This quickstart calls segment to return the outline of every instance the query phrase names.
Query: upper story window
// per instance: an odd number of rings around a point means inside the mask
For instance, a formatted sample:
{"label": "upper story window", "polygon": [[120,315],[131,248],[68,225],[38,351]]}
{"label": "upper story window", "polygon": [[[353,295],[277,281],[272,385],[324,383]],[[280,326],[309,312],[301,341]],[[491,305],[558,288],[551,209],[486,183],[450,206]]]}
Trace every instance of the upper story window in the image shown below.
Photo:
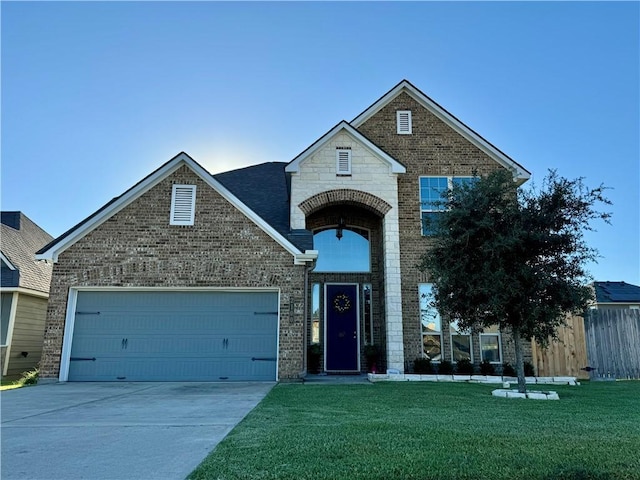
{"label": "upper story window", "polygon": [[194,225],[195,213],[196,185],[182,185],[174,184],[172,190],[170,218],[170,225]]}
{"label": "upper story window", "polygon": [[313,272],[370,272],[370,244],[368,231],[354,227],[332,227],[327,229],[319,230],[314,233],[314,249],[318,251],[318,259]]}
{"label": "upper story window", "polygon": [[351,175],[351,149],[341,148],[336,148],[336,171],[337,175]]}
{"label": "upper story window", "polygon": [[420,177],[420,205],[422,229],[422,235],[425,236],[433,235],[437,224],[438,214],[444,210],[444,205],[439,204],[443,199],[443,193],[452,188],[453,186],[472,182],[475,177],[449,177],[443,176],[441,177]]}
{"label": "upper story window", "polygon": [[396,112],[397,116],[397,134],[412,134],[412,118],[411,111],[407,110],[401,110]]}

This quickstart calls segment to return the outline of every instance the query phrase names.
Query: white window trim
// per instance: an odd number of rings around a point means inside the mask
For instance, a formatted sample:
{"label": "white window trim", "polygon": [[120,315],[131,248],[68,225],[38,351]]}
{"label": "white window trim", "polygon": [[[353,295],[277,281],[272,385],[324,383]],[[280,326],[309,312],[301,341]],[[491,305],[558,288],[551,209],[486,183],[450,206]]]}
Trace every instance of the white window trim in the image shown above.
{"label": "white window trim", "polygon": [[[190,226],[194,225],[195,215],[196,185],[186,185],[174,184],[172,188],[170,219],[170,225],[185,225]],[[176,206],[177,192],[179,189],[183,192],[190,191],[191,198],[189,206],[182,205],[182,211],[176,211]],[[188,219],[182,218],[176,218],[178,215],[183,216],[188,213]]]}
{"label": "white window trim", "polygon": [[479,333],[479,342],[480,358],[482,363],[484,360],[482,344],[482,337],[497,336],[498,340],[499,361],[493,361],[489,363],[496,365],[502,365],[504,359],[503,354],[501,336],[500,332],[496,333]]}
{"label": "white window trim", "polygon": [[[412,112],[409,110],[396,110],[397,130],[397,134],[404,135],[412,135]],[[406,116],[406,121],[407,125],[406,129],[402,129],[402,124],[405,123],[401,121],[402,116]]]}
{"label": "white window trim", "polygon": [[421,235],[424,237],[429,237],[429,235],[425,235],[424,230],[422,223],[422,213],[435,213],[443,211],[429,208],[423,208],[422,202],[421,189],[421,178],[447,178],[447,188],[450,192],[453,188],[453,182],[454,178],[474,178],[474,176],[470,176],[454,175],[450,176],[440,175],[423,175],[418,178],[419,201],[420,215],[420,222]]}
{"label": "white window trim", "polygon": [[[361,284],[362,312],[362,319],[363,325],[362,329],[365,333],[364,332],[365,345],[374,345],[374,339],[373,316],[373,292],[372,283],[365,282]],[[365,303],[366,299],[365,294],[365,287],[368,286],[370,291],[369,293],[370,297],[369,314],[369,331],[367,331],[365,317],[366,307]]]}
{"label": "white window trim", "polygon": [[450,342],[450,351],[451,349],[450,355],[452,363],[456,364],[458,362],[454,358],[453,337],[454,335],[462,336],[466,336],[469,338],[470,354],[470,362],[472,363],[474,362],[473,347],[473,341],[471,333],[453,333],[452,324],[454,322],[450,322],[449,326]]}
{"label": "white window trim", "polygon": [[[422,357],[427,358],[426,354],[424,350],[424,336],[428,335],[440,338],[440,360],[430,360],[434,363],[439,363],[445,358],[444,345],[443,338],[444,340],[442,320],[442,316],[440,316],[440,331],[431,333],[432,332],[425,332],[424,327],[422,320],[419,314],[418,320],[420,327],[420,337],[422,352]],[[421,301],[420,286],[423,285],[433,285],[433,283],[428,282],[418,283],[418,298],[419,310]]]}
{"label": "white window trim", "polygon": [[[341,148],[336,148],[336,175],[352,175],[352,154],[351,149]],[[346,168],[344,168],[344,159],[340,159],[346,152]]]}

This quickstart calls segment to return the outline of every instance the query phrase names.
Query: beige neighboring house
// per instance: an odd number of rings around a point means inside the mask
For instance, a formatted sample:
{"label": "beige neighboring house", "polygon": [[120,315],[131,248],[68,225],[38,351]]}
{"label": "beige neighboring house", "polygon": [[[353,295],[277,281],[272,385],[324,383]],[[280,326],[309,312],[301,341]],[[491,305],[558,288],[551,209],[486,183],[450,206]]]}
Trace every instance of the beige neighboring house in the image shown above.
{"label": "beige neighboring house", "polygon": [[52,263],[35,259],[35,252],[52,240],[52,237],[21,212],[1,212],[1,235],[0,239],[1,271],[1,353],[0,358],[3,378],[11,379],[20,377],[21,373],[38,367],[41,356],[47,307],[52,270]]}

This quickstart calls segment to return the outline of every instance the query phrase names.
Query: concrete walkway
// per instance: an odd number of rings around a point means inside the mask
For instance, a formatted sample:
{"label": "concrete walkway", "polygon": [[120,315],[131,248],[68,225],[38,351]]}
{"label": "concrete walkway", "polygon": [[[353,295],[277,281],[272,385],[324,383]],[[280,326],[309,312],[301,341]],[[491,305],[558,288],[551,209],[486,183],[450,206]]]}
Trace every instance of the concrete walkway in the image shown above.
{"label": "concrete walkway", "polygon": [[88,479],[95,480],[154,479],[184,479],[206,456],[264,397],[273,388],[274,383],[63,383],[39,385],[1,392],[1,478],[27,480]]}

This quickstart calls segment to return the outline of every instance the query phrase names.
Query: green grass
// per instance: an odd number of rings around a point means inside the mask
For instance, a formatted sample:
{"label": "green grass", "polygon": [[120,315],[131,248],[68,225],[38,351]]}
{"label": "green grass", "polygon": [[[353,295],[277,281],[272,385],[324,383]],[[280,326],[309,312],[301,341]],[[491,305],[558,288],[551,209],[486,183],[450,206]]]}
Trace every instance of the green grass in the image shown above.
{"label": "green grass", "polygon": [[18,379],[11,380],[5,379],[0,380],[0,391],[14,389],[29,385],[33,385],[37,384],[38,379],[39,375],[39,369],[36,369],[22,373],[22,376]]}
{"label": "green grass", "polygon": [[549,401],[504,399],[491,396],[492,386],[469,384],[444,384],[410,382],[367,385],[278,385],[218,446],[188,478],[193,479],[367,479],[599,479],[640,479],[640,382],[588,383],[578,387],[553,387],[560,394],[560,401]]}
{"label": "green grass", "polygon": [[24,385],[18,381],[20,380],[2,380],[0,383],[0,391],[8,390],[13,389],[20,388]]}

